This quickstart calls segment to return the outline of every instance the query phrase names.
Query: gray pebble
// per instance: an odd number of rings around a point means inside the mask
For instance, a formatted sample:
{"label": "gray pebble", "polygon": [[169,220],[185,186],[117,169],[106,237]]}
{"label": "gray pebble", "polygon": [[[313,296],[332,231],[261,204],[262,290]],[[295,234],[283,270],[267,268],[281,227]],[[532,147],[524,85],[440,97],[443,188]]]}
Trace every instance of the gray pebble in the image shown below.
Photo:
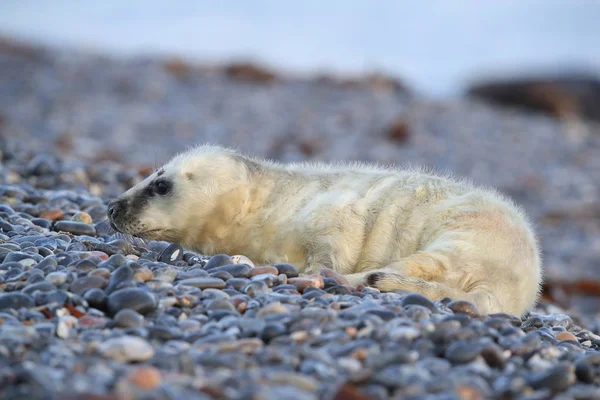
{"label": "gray pebble", "polygon": [[117,312],[113,318],[115,326],[121,328],[136,328],[141,327],[144,321],[144,316],[134,310],[130,308],[124,308]]}
{"label": "gray pebble", "polygon": [[33,307],[35,305],[34,300],[31,296],[22,293],[16,292],[10,293],[4,293],[0,294],[0,311],[2,311],[10,309],[29,308]]}
{"label": "gray pebble", "polygon": [[209,277],[201,277],[199,278],[191,278],[182,280],[178,282],[180,285],[184,285],[196,287],[201,289],[210,288],[223,289],[227,284],[222,280],[217,278]]}
{"label": "gray pebble", "polygon": [[146,361],[150,359],[154,356],[155,352],[152,346],[145,340],[141,338],[133,336],[124,336],[110,339],[100,345],[99,350],[103,356],[118,362],[126,363],[131,362],[137,362]]}
{"label": "gray pebble", "polygon": [[127,308],[134,310],[143,315],[150,313],[156,309],[158,305],[156,297],[150,292],[146,290],[137,288],[128,288],[126,289],[118,290],[109,295],[107,301],[107,306],[109,314],[114,315],[121,310]]}
{"label": "gray pebble", "polygon": [[95,226],[80,222],[68,221],[59,221],[54,224],[54,230],[58,232],[67,232],[76,235],[83,235],[96,236],[96,231]]}
{"label": "gray pebble", "polygon": [[246,285],[243,290],[246,294],[252,298],[253,298],[261,294],[270,292],[271,290],[265,282],[261,281],[252,281]]}
{"label": "gray pebble", "polygon": [[433,311],[437,308],[432,301],[425,297],[419,294],[415,293],[411,293],[403,297],[401,302],[402,306],[417,305],[425,307]]}
{"label": "gray pebble", "polygon": [[222,254],[218,254],[211,257],[205,265],[203,269],[210,270],[214,268],[226,265],[233,264],[233,261],[229,255]]}
{"label": "gray pebble", "polygon": [[90,289],[95,288],[103,289],[107,286],[108,282],[104,277],[98,276],[93,275],[91,276],[87,276],[80,278],[76,280],[71,284],[70,291],[77,294],[81,294]]}

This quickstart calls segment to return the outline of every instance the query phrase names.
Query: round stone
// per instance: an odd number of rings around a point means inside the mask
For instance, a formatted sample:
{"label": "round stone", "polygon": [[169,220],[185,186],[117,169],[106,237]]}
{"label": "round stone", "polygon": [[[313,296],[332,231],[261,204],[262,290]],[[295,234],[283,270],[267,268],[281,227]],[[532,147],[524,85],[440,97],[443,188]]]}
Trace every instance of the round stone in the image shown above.
{"label": "round stone", "polygon": [[62,210],[58,209],[53,209],[44,212],[40,214],[40,218],[41,218],[52,221],[58,221],[63,219],[64,218],[64,214]]}
{"label": "round stone", "polygon": [[559,341],[573,341],[578,342],[577,337],[571,333],[566,331],[558,334],[556,337]]}
{"label": "round stone", "polygon": [[277,269],[279,274],[283,274],[287,276],[289,278],[294,278],[299,276],[299,272],[297,268],[294,266],[290,264],[284,263],[280,263],[278,264],[272,265]]}
{"label": "round stone", "polygon": [[241,255],[233,255],[232,257],[231,255],[232,262],[235,264],[246,264],[252,267],[255,267],[255,265],[247,256]]}
{"label": "round stone", "polygon": [[315,275],[311,276],[293,278],[289,278],[287,282],[295,286],[299,292],[303,292],[309,287],[315,287],[320,289],[324,288],[324,278],[320,275]]}
{"label": "round stone", "polygon": [[140,366],[135,368],[128,373],[126,378],[127,382],[142,390],[146,391],[150,391],[158,388],[161,384],[162,379],[160,371],[158,369],[151,366]]}
{"label": "round stone", "polygon": [[83,298],[88,302],[89,306],[103,311],[106,307],[107,296],[105,292],[98,288],[93,288],[86,291]]}
{"label": "round stone", "polygon": [[455,364],[460,364],[467,363],[474,360],[480,353],[481,349],[477,344],[464,342],[462,341],[458,341],[451,344],[447,349],[445,353],[445,358],[451,362]]}
{"label": "round stone", "polygon": [[81,294],[88,290],[93,288],[97,288],[101,289],[105,288],[108,283],[106,279],[100,276],[96,276],[92,275],[93,276],[87,276],[79,278],[72,283],[70,289],[71,292],[77,294]]}
{"label": "round stone", "polygon": [[152,279],[159,280],[165,282],[172,283],[174,282],[180,270],[174,267],[168,266],[166,267],[155,270],[153,274],[154,278]]}
{"label": "round stone", "polygon": [[210,274],[214,274],[223,271],[229,273],[232,277],[239,278],[244,278],[248,277],[250,272],[252,268],[248,265],[244,264],[230,264],[226,265],[212,268],[209,271]]}
{"label": "round stone", "polygon": [[130,308],[126,308],[117,312],[113,319],[116,327],[125,328],[137,328],[142,326],[144,320],[144,316],[134,310]]}
{"label": "round stone", "polygon": [[31,159],[27,165],[26,170],[29,175],[37,176],[50,175],[56,175],[59,171],[59,167],[56,159],[50,155],[44,154],[40,154]]}
{"label": "round stone", "polygon": [[42,257],[38,254],[34,254],[22,252],[15,251],[9,253],[5,258],[3,262],[5,263],[12,262],[17,262],[23,266],[28,267],[36,264],[42,260]]}
{"label": "round stone", "polygon": [[133,269],[127,265],[123,265],[112,272],[106,290],[108,294],[112,293],[117,287],[117,286],[123,282],[126,282],[132,280],[134,275]]}
{"label": "round stone", "polygon": [[450,302],[447,306],[450,310],[457,314],[460,313],[466,314],[470,316],[475,316],[480,315],[475,305],[467,301],[461,300]]}
{"label": "round stone", "polygon": [[71,221],[78,222],[90,225],[94,223],[93,222],[92,218],[88,213],[82,212],[77,212],[71,217]]}
{"label": "round stone", "polygon": [[243,290],[246,294],[252,298],[253,298],[260,294],[270,292],[271,290],[265,282],[261,281],[251,281],[251,282],[247,284]]}
{"label": "round stone", "polygon": [[184,252],[183,247],[178,244],[171,244],[161,252],[157,260],[166,263],[173,263],[182,260]]}
{"label": "round stone", "polygon": [[209,276],[220,279],[224,281],[226,281],[233,278],[233,274],[232,276],[229,272],[223,270],[214,272],[211,272],[217,269],[216,267],[215,269],[211,270]]}
{"label": "round stone", "polygon": [[216,310],[223,310],[236,311],[236,307],[235,306],[230,300],[226,299],[216,299],[212,301],[211,301],[207,307],[207,310],[215,311]]}
{"label": "round stone", "polygon": [[109,295],[107,301],[107,307],[110,315],[114,315],[123,309],[128,308],[134,310],[143,315],[150,313],[156,309],[158,305],[158,302],[155,296],[150,292],[146,290],[138,288],[128,288],[124,289],[118,290]]}
{"label": "round stone", "polygon": [[434,303],[430,300],[424,296],[416,293],[412,293],[404,296],[401,301],[402,306],[414,305],[418,305],[423,306],[433,311],[436,308]]}
{"label": "round stone", "polygon": [[279,275],[279,271],[273,266],[259,266],[251,269],[249,273],[248,277],[252,277],[257,275],[268,274]]}
{"label": "round stone", "polygon": [[54,230],[58,232],[66,232],[70,233],[74,235],[79,235],[96,236],[96,230],[94,226],[86,223],[70,221],[59,221],[54,224]]}
{"label": "round stone", "polygon": [[46,281],[55,285],[61,285],[67,282],[67,274],[63,272],[53,272],[46,275]]}
{"label": "round stone", "polygon": [[31,296],[18,292],[12,292],[10,293],[6,293],[0,294],[0,311],[11,309],[29,308],[34,307],[35,303],[33,298]]}
{"label": "round stone", "polygon": [[531,375],[527,380],[528,384],[535,389],[541,389],[545,388],[555,392],[564,391],[576,381],[575,368],[573,365],[565,363],[561,363],[542,372]]}
{"label": "round stone", "polygon": [[153,347],[145,340],[136,336],[123,336],[121,337],[113,338],[106,341],[99,346],[100,353],[105,357],[121,363],[146,361],[152,358],[155,353]]}
{"label": "round stone", "polygon": [[200,277],[196,278],[192,278],[186,279],[179,281],[179,285],[193,286],[201,289],[210,288],[222,289],[226,286],[226,282],[221,279],[216,278],[212,277]]}
{"label": "round stone", "polygon": [[212,256],[208,261],[204,267],[205,270],[209,270],[218,267],[226,265],[233,264],[233,260],[228,255],[224,254],[219,254]]}

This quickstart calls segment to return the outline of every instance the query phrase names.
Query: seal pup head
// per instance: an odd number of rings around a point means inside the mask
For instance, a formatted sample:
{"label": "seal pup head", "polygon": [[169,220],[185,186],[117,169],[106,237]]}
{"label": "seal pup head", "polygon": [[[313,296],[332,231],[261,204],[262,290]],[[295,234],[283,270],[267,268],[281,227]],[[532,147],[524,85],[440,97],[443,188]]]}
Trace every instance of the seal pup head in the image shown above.
{"label": "seal pup head", "polygon": [[[238,188],[243,187],[248,171],[242,158],[232,150],[216,146],[203,145],[180,154],[145,179],[109,203],[108,208],[108,219],[112,227],[119,232],[147,239],[185,243],[188,238],[195,236],[205,223],[216,214],[223,215],[221,204],[224,196],[228,196],[232,209],[237,206],[234,195],[231,199],[230,194],[239,192]],[[229,209],[229,214],[241,212]]]}

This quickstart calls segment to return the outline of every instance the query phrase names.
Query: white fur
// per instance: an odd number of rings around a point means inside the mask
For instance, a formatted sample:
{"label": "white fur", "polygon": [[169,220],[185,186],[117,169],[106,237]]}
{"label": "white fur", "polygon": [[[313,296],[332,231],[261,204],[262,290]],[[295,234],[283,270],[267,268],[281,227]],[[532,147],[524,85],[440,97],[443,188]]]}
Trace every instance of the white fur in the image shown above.
{"label": "white fur", "polygon": [[[284,165],[243,156],[232,150],[214,146],[200,146],[177,156],[164,166],[164,177],[175,181],[174,194],[164,198],[153,198],[143,210],[139,210],[139,221],[146,231],[160,229],[153,232],[127,232],[155,239],[176,241],[188,248],[207,254],[245,254],[256,263],[290,262],[303,273],[313,273],[324,267],[331,268],[347,276],[353,284],[368,283],[384,291],[402,289],[421,293],[435,300],[448,297],[473,301],[482,313],[505,312],[520,315],[535,304],[540,288],[542,273],[538,244],[530,224],[522,211],[509,200],[495,191],[476,187],[467,182],[414,169],[404,170],[359,164],[296,164]],[[122,196],[133,196],[156,177],[152,175]]]}

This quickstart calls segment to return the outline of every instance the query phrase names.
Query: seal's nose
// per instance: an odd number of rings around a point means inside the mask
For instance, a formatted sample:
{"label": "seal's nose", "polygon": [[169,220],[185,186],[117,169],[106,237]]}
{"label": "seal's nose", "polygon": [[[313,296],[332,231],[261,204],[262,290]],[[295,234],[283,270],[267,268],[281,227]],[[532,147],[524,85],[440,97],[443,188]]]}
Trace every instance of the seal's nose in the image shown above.
{"label": "seal's nose", "polygon": [[116,200],[112,200],[108,205],[108,208],[107,213],[109,218],[113,220],[118,216],[119,212],[121,212],[123,208],[123,204],[122,200],[120,200],[114,199]]}

